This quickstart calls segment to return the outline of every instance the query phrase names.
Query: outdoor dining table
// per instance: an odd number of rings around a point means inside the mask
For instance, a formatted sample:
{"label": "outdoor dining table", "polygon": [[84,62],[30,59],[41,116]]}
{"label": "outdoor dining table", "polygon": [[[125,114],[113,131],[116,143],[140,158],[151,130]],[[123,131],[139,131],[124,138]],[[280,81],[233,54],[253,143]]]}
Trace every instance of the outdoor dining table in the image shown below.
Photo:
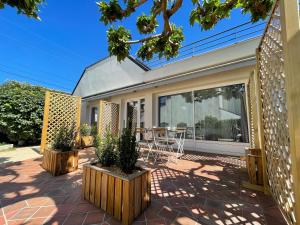
{"label": "outdoor dining table", "polygon": [[[170,153],[168,155],[168,161],[172,160],[171,159],[171,155],[175,153],[174,149],[174,145],[178,146],[177,147],[176,154],[176,162],[178,158],[183,155],[183,149],[185,134],[185,129],[180,128],[182,129],[175,128],[177,129],[172,129],[157,127],[152,127],[154,128],[147,129],[143,129],[143,132],[151,132],[151,137],[147,137],[147,146],[149,151],[146,159],[148,160],[150,154],[152,154],[154,158],[155,162],[159,159],[161,159],[166,153]],[[177,135],[180,133],[179,138]],[[169,135],[172,134],[174,135]]]}

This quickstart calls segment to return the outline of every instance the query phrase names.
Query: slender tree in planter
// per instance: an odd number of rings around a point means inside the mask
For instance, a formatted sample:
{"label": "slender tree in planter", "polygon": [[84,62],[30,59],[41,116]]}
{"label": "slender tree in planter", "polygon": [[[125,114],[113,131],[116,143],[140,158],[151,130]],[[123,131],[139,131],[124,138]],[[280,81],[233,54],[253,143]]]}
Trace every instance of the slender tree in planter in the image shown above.
{"label": "slender tree in planter", "polygon": [[129,129],[124,129],[121,136],[119,143],[119,164],[122,171],[128,174],[132,173],[132,171],[136,168],[136,164],[138,157],[138,149],[136,146],[136,135],[131,133],[133,132]]}
{"label": "slender tree in planter", "polygon": [[78,150],[75,149],[77,133],[76,126],[74,122],[73,124],[69,126],[66,124],[62,124],[55,137],[50,149],[45,149],[44,153],[43,162],[43,167],[48,171],[54,175],[58,175],[63,174],[74,171],[78,168]]}
{"label": "slender tree in planter", "polygon": [[83,148],[87,147],[91,147],[93,144],[94,138],[91,134],[91,126],[87,125],[89,124],[83,123],[85,124],[82,124],[80,128],[81,142],[81,147]]}
{"label": "slender tree in planter", "polygon": [[131,224],[150,204],[151,184],[151,175],[150,171],[137,167],[136,164],[138,157],[138,151],[136,145],[136,141],[135,134],[132,133],[130,129],[124,129],[120,138],[117,138],[111,134],[110,129],[107,129],[105,137],[102,140],[99,135],[95,140],[95,150],[99,163],[84,164],[83,169],[83,194],[84,198],[96,206],[101,208],[114,217],[119,220],[125,225]]}
{"label": "slender tree in planter", "polygon": [[113,165],[116,163],[117,153],[117,139],[110,131],[110,129],[106,129],[105,139],[104,137],[103,141],[100,136],[98,134],[95,140],[95,152],[97,157],[99,161],[103,166],[108,167]]}
{"label": "slender tree in planter", "polygon": [[58,131],[56,135],[52,144],[52,149],[56,151],[63,151],[61,152],[71,151],[75,146],[76,140],[76,136],[77,134],[75,124],[73,124],[70,126],[68,126],[64,123]]}

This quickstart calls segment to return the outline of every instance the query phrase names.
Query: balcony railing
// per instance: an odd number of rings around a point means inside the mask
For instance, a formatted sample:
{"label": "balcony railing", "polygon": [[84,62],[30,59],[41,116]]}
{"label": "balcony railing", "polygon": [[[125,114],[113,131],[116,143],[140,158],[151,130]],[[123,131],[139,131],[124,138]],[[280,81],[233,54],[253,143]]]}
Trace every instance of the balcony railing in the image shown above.
{"label": "balcony railing", "polygon": [[201,39],[184,46],[179,49],[179,54],[175,57],[169,60],[164,57],[160,58],[157,55],[153,57],[153,59],[149,61],[143,61],[143,63],[152,69],[164,66],[164,65],[172,63],[179,61],[198,55],[223,47],[236,43],[260,36],[261,36],[267,23],[263,22],[259,22],[254,24],[251,22],[246,22],[210,36]]}

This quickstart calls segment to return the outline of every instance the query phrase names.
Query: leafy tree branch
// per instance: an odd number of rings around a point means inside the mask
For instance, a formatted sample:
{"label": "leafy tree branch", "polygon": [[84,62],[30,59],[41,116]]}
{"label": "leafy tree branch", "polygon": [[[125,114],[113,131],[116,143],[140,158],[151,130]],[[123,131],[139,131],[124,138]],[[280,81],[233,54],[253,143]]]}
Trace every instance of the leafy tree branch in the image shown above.
{"label": "leafy tree branch", "polygon": [[0,0],[0,9],[2,9],[6,6],[8,6],[13,7],[17,9],[18,13],[28,15],[26,16],[32,17],[36,19],[39,19],[38,13],[39,11],[38,7],[45,1],[43,0]]}
{"label": "leafy tree branch", "polygon": [[[171,17],[179,11],[183,4],[183,0],[153,0],[150,15],[143,14],[137,18],[136,26],[141,35],[148,35],[138,40],[132,40],[131,32],[122,26],[116,27],[112,26],[108,29],[107,33],[110,55],[115,55],[121,61],[125,59],[129,54],[132,44],[139,44],[141,45],[137,53],[138,56],[144,60],[150,60],[155,53],[160,57],[165,57],[169,59],[177,55],[182,42],[184,38],[182,27],[177,27],[171,21]],[[230,16],[230,13],[233,9],[240,8],[244,14],[250,13],[252,23],[261,19],[265,19],[270,11],[272,7],[274,0],[227,0],[223,1],[219,0],[191,0],[194,6],[189,15],[189,21],[192,26],[197,23],[202,30],[208,30],[212,28],[221,20]],[[120,21],[129,16],[138,8],[142,6],[147,0],[123,0],[126,6],[123,10],[119,0],[110,0],[109,2],[101,1],[98,4],[101,14],[100,20],[105,24],[112,24],[117,21]],[[158,16],[163,17],[162,33],[156,34],[156,29],[159,25],[157,21]]]}

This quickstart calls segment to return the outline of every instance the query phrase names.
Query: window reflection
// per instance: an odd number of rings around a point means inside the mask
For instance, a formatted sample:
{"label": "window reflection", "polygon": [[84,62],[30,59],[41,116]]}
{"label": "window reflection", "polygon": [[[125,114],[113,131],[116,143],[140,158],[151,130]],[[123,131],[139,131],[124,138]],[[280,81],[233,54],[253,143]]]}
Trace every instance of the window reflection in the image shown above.
{"label": "window reflection", "polygon": [[183,128],[187,128],[186,138],[193,138],[193,107],[192,92],[186,92],[188,93],[183,93],[175,95],[169,96],[164,96],[159,98],[159,127],[168,127],[172,129],[178,127]]}
{"label": "window reflection", "polygon": [[195,91],[194,93],[195,115],[195,138],[198,140],[227,141],[232,142],[248,142],[247,122],[246,111],[246,106],[244,85],[240,84],[239,85],[235,85],[205,90]]}
{"label": "window reflection", "polygon": [[98,108],[96,107],[92,107],[91,112],[91,123],[92,127],[93,125],[97,125],[98,119]]}
{"label": "window reflection", "polygon": [[[163,96],[159,98],[159,126],[173,129],[177,127],[187,128],[187,138],[201,140],[203,140],[237,142],[248,142],[248,132],[246,111],[245,88],[243,84],[229,86],[196,91],[167,96]],[[195,138],[194,135],[194,128],[195,130]]]}

